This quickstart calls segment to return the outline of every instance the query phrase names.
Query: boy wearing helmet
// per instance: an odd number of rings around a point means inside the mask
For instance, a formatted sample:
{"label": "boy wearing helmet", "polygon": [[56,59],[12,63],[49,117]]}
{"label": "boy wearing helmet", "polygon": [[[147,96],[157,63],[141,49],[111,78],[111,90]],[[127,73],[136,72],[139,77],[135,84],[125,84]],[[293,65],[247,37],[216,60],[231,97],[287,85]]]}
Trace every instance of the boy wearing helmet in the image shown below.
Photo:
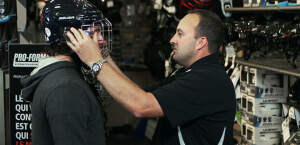
{"label": "boy wearing helmet", "polygon": [[[32,114],[32,145],[72,145],[76,144],[85,145],[105,145],[105,140],[104,121],[102,108],[96,96],[94,89],[85,81],[80,69],[81,62],[66,44],[66,39],[65,34],[69,27],[81,28],[89,26],[85,33],[93,33],[97,27],[90,27],[100,23],[102,28],[110,24],[108,20],[104,19],[102,13],[91,3],[85,0],[52,0],[45,5],[41,17],[41,25],[44,31],[46,40],[50,45],[45,50],[50,57],[45,59],[40,60],[37,68],[33,71],[29,77],[21,80],[21,82],[25,88],[22,91],[22,97],[26,100],[31,102]],[[103,41],[98,43],[103,44]],[[109,43],[111,41],[105,41]]]}

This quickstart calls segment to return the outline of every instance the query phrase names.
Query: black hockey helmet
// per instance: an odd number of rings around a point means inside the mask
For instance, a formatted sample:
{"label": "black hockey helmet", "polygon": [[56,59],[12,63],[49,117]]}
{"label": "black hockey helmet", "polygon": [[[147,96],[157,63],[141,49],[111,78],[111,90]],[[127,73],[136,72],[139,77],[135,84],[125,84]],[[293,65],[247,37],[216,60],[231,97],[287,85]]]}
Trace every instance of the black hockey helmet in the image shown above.
{"label": "black hockey helmet", "polygon": [[[46,42],[51,43],[64,43],[70,39],[65,35],[68,30],[72,27],[78,29],[82,29],[89,34],[95,31],[100,32],[102,40],[98,40],[103,42],[98,44],[104,56],[110,52],[111,52],[112,32],[112,26],[110,22],[105,18],[103,16],[102,12],[98,10],[96,6],[90,2],[86,0],[50,0],[44,7],[40,19],[40,23],[45,35]],[[104,44],[104,41],[106,45],[100,45],[100,44]],[[92,29],[89,27],[93,27]]]}

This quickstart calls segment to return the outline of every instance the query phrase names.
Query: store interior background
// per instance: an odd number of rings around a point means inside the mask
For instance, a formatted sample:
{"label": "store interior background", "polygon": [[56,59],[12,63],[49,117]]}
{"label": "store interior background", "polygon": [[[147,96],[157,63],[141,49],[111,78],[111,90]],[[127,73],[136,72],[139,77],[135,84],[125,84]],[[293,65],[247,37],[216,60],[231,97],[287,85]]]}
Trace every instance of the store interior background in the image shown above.
{"label": "store interior background", "polygon": [[[127,76],[142,88],[162,78],[166,75],[165,62],[169,62],[169,57],[172,50],[169,40],[175,33],[178,22],[186,13],[189,9],[181,7],[181,0],[161,0],[161,2],[170,2],[171,6],[163,7],[157,3],[160,0],[90,0],[103,12],[104,16],[110,20],[113,26],[113,50],[111,54],[112,57]],[[107,145],[149,145],[154,132],[156,120],[155,118],[147,119],[136,118],[129,112],[107,95],[109,107],[106,109],[107,120],[105,124],[108,132],[107,137]],[[41,43],[45,43],[44,35],[38,22],[40,9],[43,5],[43,1],[33,0],[15,0],[25,6],[21,11],[24,13],[17,12],[18,17],[14,20],[6,23],[0,23],[1,27],[1,34],[10,33],[6,38],[1,35],[1,44],[6,44],[9,42],[2,43],[6,40],[11,40],[9,43],[28,43],[32,44]],[[220,0],[214,0],[212,5],[209,9],[219,15],[224,22],[225,26],[234,20],[241,20],[242,17],[247,18],[265,18],[269,19],[284,18],[287,20],[292,20],[298,16],[291,12],[287,13],[267,12],[260,13],[254,12],[232,13],[231,19],[226,18],[222,12]],[[239,125],[236,125],[235,140],[241,142],[241,131]],[[1,63],[4,62],[5,55],[4,51],[6,51],[4,45],[1,45]],[[243,7],[242,0],[236,0],[234,6],[239,7]],[[237,50],[237,57],[243,58],[243,49]],[[298,79],[292,76],[289,80],[289,87]],[[221,60],[220,63],[224,64],[224,51],[220,51]],[[232,37],[226,37],[226,41],[231,41]],[[175,14],[173,12],[173,5],[176,9]],[[25,29],[17,29],[17,27],[22,27]],[[261,55],[261,53],[253,53],[256,55]],[[17,39],[7,39],[8,38],[19,38]],[[225,36],[230,36],[228,32]],[[290,65],[287,61],[285,65]],[[2,70],[6,69],[2,65]],[[296,61],[299,62],[299,56]],[[11,3],[13,0],[7,2]]]}
{"label": "store interior background", "polygon": [[[164,77],[165,75],[165,61],[169,60],[169,57],[172,50],[169,42],[171,38],[175,33],[178,22],[186,13],[187,9],[181,10],[177,16],[162,9],[155,1],[139,0],[113,0],[113,7],[108,8],[107,5],[110,1],[108,0],[104,1],[90,0],[92,2],[102,11],[104,15],[113,24],[113,52],[110,54],[127,76],[142,88]],[[126,144],[134,144],[145,145],[150,144],[152,136],[154,132],[156,122],[156,118],[150,119],[140,119],[135,117],[129,112],[113,100],[112,101],[106,112],[107,116],[106,126],[109,131],[108,145]],[[44,35],[38,23],[38,17],[35,16],[30,19],[27,31],[33,34],[32,39],[33,43],[45,43]],[[214,10],[221,15],[220,9],[221,10],[220,4],[215,2]],[[174,0],[173,5],[177,8],[181,5],[179,0]],[[34,1],[32,1],[31,6],[26,9],[28,10],[33,10],[34,5]],[[29,12],[34,14],[37,15],[37,12]]]}

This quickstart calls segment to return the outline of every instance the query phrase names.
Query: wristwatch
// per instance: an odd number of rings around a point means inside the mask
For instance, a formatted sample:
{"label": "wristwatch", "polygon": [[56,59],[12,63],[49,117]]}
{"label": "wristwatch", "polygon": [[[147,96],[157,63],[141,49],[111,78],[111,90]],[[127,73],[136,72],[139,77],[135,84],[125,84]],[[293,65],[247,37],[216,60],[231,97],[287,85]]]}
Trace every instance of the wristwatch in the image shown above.
{"label": "wristwatch", "polygon": [[101,69],[103,64],[108,62],[104,59],[102,59],[98,61],[93,64],[91,69],[94,76],[95,78],[97,76]]}

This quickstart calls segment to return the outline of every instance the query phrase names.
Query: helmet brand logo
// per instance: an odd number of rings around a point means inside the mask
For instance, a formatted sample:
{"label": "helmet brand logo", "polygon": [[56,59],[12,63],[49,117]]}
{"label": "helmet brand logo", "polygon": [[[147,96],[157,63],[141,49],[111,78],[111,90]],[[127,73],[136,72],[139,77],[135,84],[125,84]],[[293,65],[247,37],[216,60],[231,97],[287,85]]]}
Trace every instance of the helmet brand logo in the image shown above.
{"label": "helmet brand logo", "polygon": [[71,19],[75,19],[75,16],[67,16],[63,17],[59,17],[59,20]]}

